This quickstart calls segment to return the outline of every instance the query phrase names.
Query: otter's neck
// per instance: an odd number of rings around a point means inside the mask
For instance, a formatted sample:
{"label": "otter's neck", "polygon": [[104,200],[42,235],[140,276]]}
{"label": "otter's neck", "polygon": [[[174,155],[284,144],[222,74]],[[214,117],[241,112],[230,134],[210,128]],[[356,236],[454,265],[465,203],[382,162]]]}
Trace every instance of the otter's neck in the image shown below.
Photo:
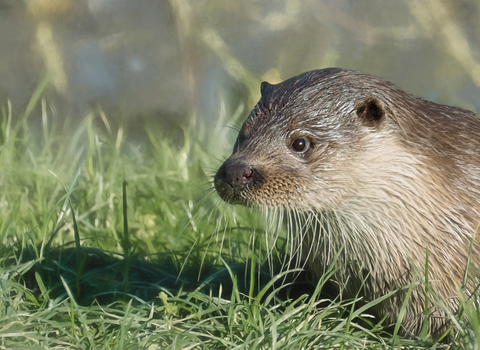
{"label": "otter's neck", "polygon": [[324,266],[329,266],[338,251],[343,267],[353,262],[370,274],[389,272],[393,279],[400,277],[391,266],[384,266],[388,262],[399,265],[398,270],[400,274],[414,266],[423,269],[428,251],[429,261],[438,262],[433,264],[432,273],[437,274],[447,273],[452,276],[461,276],[464,271],[469,241],[473,232],[472,224],[466,220],[458,219],[466,217],[459,210],[454,198],[449,198],[448,180],[440,176],[432,179],[432,173],[421,154],[412,154],[390,139],[391,142],[382,142],[382,149],[374,145],[361,156],[342,173],[347,175],[336,181],[351,182],[350,190],[346,190],[339,201],[330,207],[317,210],[312,214],[318,228],[310,233],[310,250],[316,250],[315,259]]}

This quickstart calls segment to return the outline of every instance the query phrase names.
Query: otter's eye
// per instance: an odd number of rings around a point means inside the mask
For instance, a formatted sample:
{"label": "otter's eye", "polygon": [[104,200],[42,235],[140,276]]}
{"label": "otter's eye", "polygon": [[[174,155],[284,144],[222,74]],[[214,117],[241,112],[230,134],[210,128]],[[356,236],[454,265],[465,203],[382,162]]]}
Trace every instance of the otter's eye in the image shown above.
{"label": "otter's eye", "polygon": [[291,147],[295,152],[300,153],[305,153],[310,147],[310,142],[306,139],[301,138],[297,138],[292,142]]}

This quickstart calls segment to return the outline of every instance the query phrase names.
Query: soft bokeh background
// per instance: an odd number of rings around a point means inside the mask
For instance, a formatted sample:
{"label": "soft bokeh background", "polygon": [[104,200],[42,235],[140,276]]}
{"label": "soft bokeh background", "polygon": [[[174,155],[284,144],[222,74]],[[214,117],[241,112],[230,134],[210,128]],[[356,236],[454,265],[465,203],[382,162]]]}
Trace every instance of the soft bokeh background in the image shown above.
{"label": "soft bokeh background", "polygon": [[264,80],[274,83],[308,70],[334,66],[359,70],[384,77],[410,92],[433,101],[479,110],[480,60],[480,2],[469,0],[403,0],[399,1],[363,0],[244,0],[240,1],[200,0],[0,0],[0,100],[10,99],[17,110],[24,108],[38,82],[49,72],[51,79],[46,95],[49,106],[60,116],[82,118],[88,109],[101,107],[113,118],[120,117],[141,125],[146,118],[162,121],[186,121],[193,116],[214,124],[220,118],[228,119],[235,111],[242,120],[259,96],[259,83]]}

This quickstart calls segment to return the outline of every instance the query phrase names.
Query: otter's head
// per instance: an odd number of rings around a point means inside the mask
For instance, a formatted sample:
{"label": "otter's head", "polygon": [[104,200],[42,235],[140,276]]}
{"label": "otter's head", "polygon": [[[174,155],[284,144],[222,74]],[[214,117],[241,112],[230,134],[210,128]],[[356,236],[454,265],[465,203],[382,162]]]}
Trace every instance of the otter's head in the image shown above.
{"label": "otter's head", "polygon": [[375,174],[368,169],[359,174],[360,160],[369,148],[378,149],[382,139],[390,139],[395,122],[389,108],[389,101],[380,90],[395,89],[393,85],[379,78],[357,72],[333,68],[308,72],[275,85],[264,82],[261,86],[261,98],[243,125],[236,141],[232,155],[223,164],[217,172],[214,180],[215,188],[222,199],[230,203],[288,209],[310,208],[315,207],[320,209],[337,204],[358,189],[363,182],[375,181]]}

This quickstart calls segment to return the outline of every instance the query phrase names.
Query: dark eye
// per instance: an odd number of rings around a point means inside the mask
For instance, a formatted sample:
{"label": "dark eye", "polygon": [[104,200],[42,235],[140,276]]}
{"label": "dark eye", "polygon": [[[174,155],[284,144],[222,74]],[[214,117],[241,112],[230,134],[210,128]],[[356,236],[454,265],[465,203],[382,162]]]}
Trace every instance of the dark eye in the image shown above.
{"label": "dark eye", "polygon": [[310,146],[310,142],[306,139],[302,138],[297,138],[292,142],[291,147],[295,152],[300,153],[304,153],[309,150]]}

